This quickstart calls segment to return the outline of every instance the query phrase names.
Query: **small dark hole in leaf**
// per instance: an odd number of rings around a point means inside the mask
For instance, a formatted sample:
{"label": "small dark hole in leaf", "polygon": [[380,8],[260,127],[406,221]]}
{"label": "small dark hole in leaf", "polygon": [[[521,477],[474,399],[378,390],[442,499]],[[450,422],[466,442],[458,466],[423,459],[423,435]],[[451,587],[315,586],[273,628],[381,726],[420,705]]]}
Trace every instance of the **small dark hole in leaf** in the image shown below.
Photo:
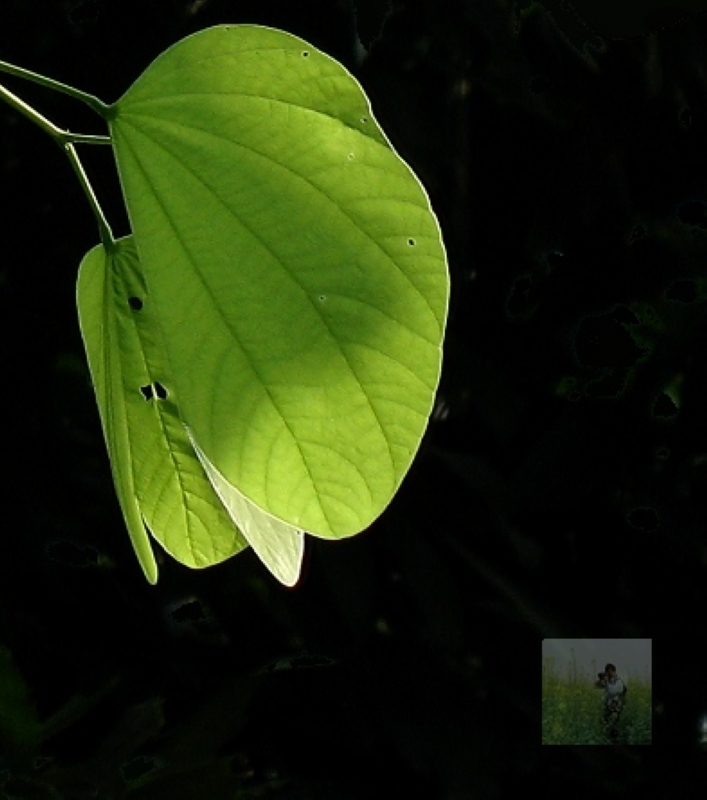
{"label": "small dark hole in leaf", "polygon": [[154,384],[150,384],[140,387],[140,390],[146,401],[154,398],[162,400],[166,399],[168,395],[166,388],[160,382],[154,382]]}
{"label": "small dark hole in leaf", "polygon": [[128,301],[130,308],[136,311],[140,311],[143,307],[143,303],[141,299],[137,297],[130,297]]}
{"label": "small dark hole in leaf", "polygon": [[309,52],[307,51],[303,51],[302,53],[302,57],[305,58],[307,58],[309,56]]}
{"label": "small dark hole in leaf", "polygon": [[416,241],[412,238],[409,238],[407,243],[408,243],[409,246],[414,246],[416,245]]}
{"label": "small dark hole in leaf", "polygon": [[360,123],[366,124],[368,122],[368,118],[366,117],[362,117],[360,121],[362,122]]}

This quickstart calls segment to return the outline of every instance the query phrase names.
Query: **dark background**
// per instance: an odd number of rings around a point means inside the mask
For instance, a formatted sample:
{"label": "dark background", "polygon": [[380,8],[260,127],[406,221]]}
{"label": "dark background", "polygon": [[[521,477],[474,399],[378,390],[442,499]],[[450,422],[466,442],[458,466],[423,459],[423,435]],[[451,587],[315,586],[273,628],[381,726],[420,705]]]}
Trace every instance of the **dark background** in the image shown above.
{"label": "dark background", "polygon": [[[439,400],[419,456],[390,508],[368,531],[346,542],[309,540],[304,578],[294,591],[279,586],[250,552],[199,573],[162,557],[157,587],[145,583],[120,517],[74,310],[78,262],[98,240],[93,219],[67,161],[41,130],[0,104],[0,368],[2,376],[2,505],[0,574],[0,798],[359,798],[413,793],[433,798],[503,798],[534,787],[580,798],[650,791],[660,797],[703,797],[705,755],[697,751],[696,720],[707,707],[704,625],[707,548],[707,15],[629,4],[634,16],[581,18],[567,3],[532,4],[507,0],[360,1],[357,16],[348,0],[201,0],[12,1],[0,5],[0,57],[114,101],[162,49],[193,31],[219,23],[261,23],[293,32],[339,59],[362,81],[384,130],[424,182],[439,217],[450,260],[452,298]],[[541,638],[596,637],[654,638],[654,745],[650,748],[552,748],[539,746]],[[63,127],[102,134],[101,121],[75,101],[2,75],[0,80]],[[128,232],[108,148],[81,148],[93,182],[118,235]]]}

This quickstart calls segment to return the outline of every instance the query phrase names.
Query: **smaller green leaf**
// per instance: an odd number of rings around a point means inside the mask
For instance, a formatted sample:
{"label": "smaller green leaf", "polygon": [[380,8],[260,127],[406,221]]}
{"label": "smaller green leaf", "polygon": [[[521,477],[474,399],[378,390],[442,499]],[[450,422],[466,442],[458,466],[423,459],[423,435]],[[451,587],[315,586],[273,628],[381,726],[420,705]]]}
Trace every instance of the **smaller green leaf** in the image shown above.
{"label": "smaller green leaf", "polygon": [[119,350],[119,333],[115,318],[111,312],[114,293],[112,260],[101,246],[96,246],[85,256],[80,266],[77,290],[77,300],[80,326],[99,409],[105,439],[109,450],[111,470],[118,498],[136,555],[148,581],[154,585],[157,580],[158,570],[148,535],[143,524],[137,500],[131,458],[131,446],[128,425],[126,404],[122,398],[122,379],[120,359],[114,356]]}
{"label": "smaller green leaf", "polygon": [[295,527],[273,517],[260,509],[227,481],[209,460],[197,443],[191,431],[187,428],[192,445],[212,485],[230,516],[260,559],[275,577],[286,586],[294,586],[299,579],[304,549],[304,532]]}
{"label": "smaller green leaf", "polygon": [[162,344],[160,326],[148,292],[132,237],[119,240],[110,251],[99,245],[89,252],[80,266],[77,293],[79,318],[118,496],[136,554],[150,583],[157,582],[157,567],[143,522],[168,553],[188,567],[206,567],[220,562],[247,547],[247,542],[233,525],[196,456],[178,411],[178,402]]}

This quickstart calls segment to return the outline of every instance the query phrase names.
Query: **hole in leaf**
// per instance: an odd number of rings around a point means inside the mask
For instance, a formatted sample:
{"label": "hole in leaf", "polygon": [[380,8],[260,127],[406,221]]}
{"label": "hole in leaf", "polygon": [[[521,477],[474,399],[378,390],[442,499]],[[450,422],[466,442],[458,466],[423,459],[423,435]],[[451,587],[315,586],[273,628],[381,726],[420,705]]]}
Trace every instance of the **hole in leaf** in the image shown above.
{"label": "hole in leaf", "polygon": [[409,246],[414,246],[416,245],[416,241],[412,238],[409,238],[407,242]]}
{"label": "hole in leaf", "polygon": [[303,51],[302,53],[302,57],[305,58],[309,57],[309,52],[307,51]]}
{"label": "hole in leaf", "polygon": [[360,121],[364,124],[368,123],[368,118],[364,116],[365,117],[362,117]]}
{"label": "hole in leaf", "polygon": [[128,302],[131,309],[138,311],[143,308],[143,303],[141,299],[133,296],[129,298]]}
{"label": "hole in leaf", "polygon": [[140,391],[146,401],[154,398],[162,400],[166,399],[168,395],[166,388],[160,382],[154,382],[154,384],[148,384],[140,387]]}
{"label": "hole in leaf", "polygon": [[326,295],[322,295],[319,295],[318,300],[321,302],[325,302],[326,300]]}

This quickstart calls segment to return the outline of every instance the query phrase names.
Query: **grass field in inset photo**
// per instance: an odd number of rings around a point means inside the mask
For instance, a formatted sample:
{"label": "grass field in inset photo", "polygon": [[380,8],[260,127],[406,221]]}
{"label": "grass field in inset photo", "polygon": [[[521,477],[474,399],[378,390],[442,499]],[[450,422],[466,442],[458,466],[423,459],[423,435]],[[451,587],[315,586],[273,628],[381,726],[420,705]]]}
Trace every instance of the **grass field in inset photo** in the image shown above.
{"label": "grass field in inset photo", "polygon": [[[543,661],[542,676],[542,744],[573,745],[592,745],[611,744],[605,733],[602,716],[604,691],[594,686],[597,670],[590,674],[578,669],[574,659],[570,662],[565,675],[560,673],[554,659],[546,657]],[[634,676],[626,681],[628,691],[625,704],[617,726],[618,737],[615,743],[627,745],[650,745],[652,741],[652,697],[651,682]]]}

